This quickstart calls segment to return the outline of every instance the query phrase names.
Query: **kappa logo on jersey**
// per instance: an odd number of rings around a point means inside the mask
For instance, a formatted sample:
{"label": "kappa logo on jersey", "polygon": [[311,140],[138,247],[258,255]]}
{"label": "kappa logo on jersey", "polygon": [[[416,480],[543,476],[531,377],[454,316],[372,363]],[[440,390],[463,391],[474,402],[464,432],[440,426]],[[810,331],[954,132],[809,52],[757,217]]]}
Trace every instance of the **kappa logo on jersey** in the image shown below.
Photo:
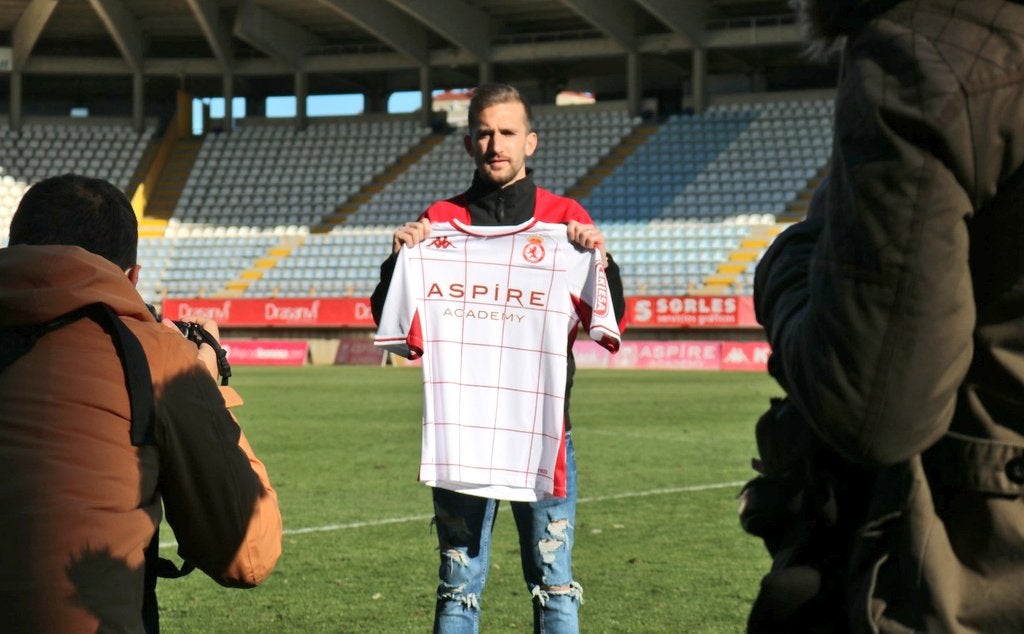
{"label": "kappa logo on jersey", "polygon": [[428,247],[442,249],[455,248],[455,245],[450,242],[447,237],[444,236],[436,238],[427,245]]}
{"label": "kappa logo on jersey", "polygon": [[547,253],[543,245],[543,239],[538,236],[531,236],[528,240],[528,244],[523,249],[522,254],[524,259],[531,263],[535,264],[541,262]]}

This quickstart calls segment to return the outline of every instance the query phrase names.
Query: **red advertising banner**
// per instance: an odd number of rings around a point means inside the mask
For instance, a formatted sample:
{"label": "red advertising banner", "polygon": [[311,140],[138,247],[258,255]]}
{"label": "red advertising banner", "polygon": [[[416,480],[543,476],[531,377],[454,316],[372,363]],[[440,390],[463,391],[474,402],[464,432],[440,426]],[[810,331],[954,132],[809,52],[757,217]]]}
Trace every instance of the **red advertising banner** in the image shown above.
{"label": "red advertising banner", "polygon": [[689,341],[623,341],[619,351],[613,355],[589,339],[580,339],[575,342],[573,350],[577,366],[583,368],[650,369],[703,370],[750,371],[765,371],[770,348],[765,342]]}
{"label": "red advertising banner", "polygon": [[229,364],[236,365],[304,365],[307,359],[309,347],[307,342],[303,340],[224,340],[220,342],[226,351]]}
{"label": "red advertising banner", "polygon": [[168,298],[163,301],[163,316],[177,321],[189,316],[200,316],[213,319],[221,326],[246,327],[375,327],[368,298],[290,298],[244,299],[231,298],[215,299],[182,299]]}
{"label": "red advertising banner", "polygon": [[[163,301],[163,316],[177,320],[191,315],[212,318],[221,326],[262,328],[271,327],[328,327],[375,328],[368,298],[342,298],[192,299],[168,298]],[[754,316],[752,296],[637,296],[627,298],[627,328],[759,328]]]}
{"label": "red advertising banner", "polygon": [[582,368],[606,368],[611,367],[612,359],[615,356],[592,340],[584,338],[586,336],[581,334],[579,339],[574,342],[573,349],[573,353],[577,367]]}
{"label": "red advertising banner", "polygon": [[611,367],[618,368],[700,370],[718,370],[720,366],[720,343],[715,341],[626,341],[612,360]]}
{"label": "red advertising banner", "polygon": [[771,352],[770,344],[764,342],[722,342],[721,359],[721,370],[750,371],[766,371],[768,358]]}
{"label": "red advertising banner", "polygon": [[641,328],[645,327],[660,328],[673,327],[690,328],[743,327],[759,327],[754,317],[752,297],[748,296],[636,296],[627,298],[627,327]]}

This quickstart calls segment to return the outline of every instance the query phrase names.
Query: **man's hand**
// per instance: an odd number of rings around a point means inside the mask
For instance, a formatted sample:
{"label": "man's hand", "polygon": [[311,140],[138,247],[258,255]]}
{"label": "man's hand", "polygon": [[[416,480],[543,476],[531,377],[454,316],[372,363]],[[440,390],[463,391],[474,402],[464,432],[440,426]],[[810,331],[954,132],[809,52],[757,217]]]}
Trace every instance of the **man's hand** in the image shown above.
{"label": "man's hand", "polygon": [[594,225],[584,224],[574,220],[570,220],[567,225],[567,236],[569,241],[584,249],[590,250],[597,249],[600,255],[603,266],[607,267],[607,258],[605,240],[602,232]]}
{"label": "man's hand", "polygon": [[[208,344],[204,342],[198,348],[198,357],[210,373],[215,381],[219,378],[219,370],[216,351]],[[220,338],[219,327],[216,321],[208,318],[195,316],[184,320],[198,324],[202,327],[219,342]],[[171,319],[164,318],[161,323],[173,329],[177,332],[181,332]]]}
{"label": "man's hand", "polygon": [[396,230],[393,235],[393,253],[397,253],[403,245],[411,247],[416,245],[424,240],[429,236],[431,228],[430,220],[425,219],[406,223]]}

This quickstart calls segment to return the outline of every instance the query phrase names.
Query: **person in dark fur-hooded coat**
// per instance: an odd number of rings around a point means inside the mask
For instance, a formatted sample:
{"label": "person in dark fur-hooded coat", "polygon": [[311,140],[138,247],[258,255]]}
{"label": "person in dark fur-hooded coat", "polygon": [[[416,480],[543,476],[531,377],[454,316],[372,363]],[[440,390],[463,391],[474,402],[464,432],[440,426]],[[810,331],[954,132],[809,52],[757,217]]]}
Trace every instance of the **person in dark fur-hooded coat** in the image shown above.
{"label": "person in dark fur-hooded coat", "polygon": [[[815,55],[841,54],[831,169],[806,218],[779,235],[756,269],[755,308],[773,349],[770,369],[810,433],[829,450],[870,475],[860,483],[869,501],[850,544],[834,545],[849,552],[841,577],[839,621],[853,632],[1024,632],[1024,348],[1024,59],[1024,3],[1004,0],[804,1],[798,4]],[[789,441],[768,435],[758,442],[781,445]]]}

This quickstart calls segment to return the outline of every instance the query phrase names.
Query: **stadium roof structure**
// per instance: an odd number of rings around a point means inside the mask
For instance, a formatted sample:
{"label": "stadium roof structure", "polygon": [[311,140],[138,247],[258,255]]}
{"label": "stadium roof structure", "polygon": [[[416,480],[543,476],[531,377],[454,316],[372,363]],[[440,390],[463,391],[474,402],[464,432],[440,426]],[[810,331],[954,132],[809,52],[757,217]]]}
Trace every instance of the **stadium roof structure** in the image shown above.
{"label": "stadium roof structure", "polygon": [[588,91],[601,99],[624,99],[635,107],[646,97],[681,101],[687,93],[702,94],[719,90],[775,90],[825,86],[834,79],[834,71],[808,62],[801,54],[801,34],[786,0],[0,0],[0,77],[0,110],[12,117],[35,112],[54,114],[79,104],[99,113],[134,103],[134,113],[159,111],[183,84],[195,96],[244,96],[259,99],[270,95],[354,93],[366,94],[368,111],[385,111],[387,96],[396,91],[462,88],[491,80],[514,82],[551,101],[560,90]]}

